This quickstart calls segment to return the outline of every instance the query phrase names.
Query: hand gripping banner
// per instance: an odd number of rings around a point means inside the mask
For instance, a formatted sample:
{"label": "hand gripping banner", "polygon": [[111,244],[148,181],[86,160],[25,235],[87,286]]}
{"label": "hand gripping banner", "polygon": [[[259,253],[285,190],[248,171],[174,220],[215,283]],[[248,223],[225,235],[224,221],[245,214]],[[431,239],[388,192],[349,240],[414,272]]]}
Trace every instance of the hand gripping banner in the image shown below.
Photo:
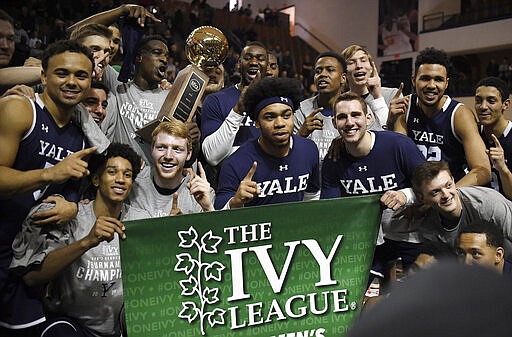
{"label": "hand gripping banner", "polygon": [[125,222],[127,238],[121,245],[121,256],[128,337],[215,336],[315,337],[343,336],[359,311],[365,290],[381,215],[379,196],[368,196],[253,207],[224,211]]}

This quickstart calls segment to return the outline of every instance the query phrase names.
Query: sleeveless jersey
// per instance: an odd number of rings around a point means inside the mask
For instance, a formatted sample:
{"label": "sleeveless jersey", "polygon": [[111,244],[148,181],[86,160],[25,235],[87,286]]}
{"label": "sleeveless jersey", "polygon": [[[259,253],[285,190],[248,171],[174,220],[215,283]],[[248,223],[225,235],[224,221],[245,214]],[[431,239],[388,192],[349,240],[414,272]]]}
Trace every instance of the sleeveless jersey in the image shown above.
{"label": "sleeveless jersey", "polygon": [[[498,139],[503,149],[505,162],[510,171],[512,168],[512,122],[509,120],[507,126],[503,133]],[[498,171],[494,167],[491,161],[491,169],[492,179],[490,183],[491,187],[503,194],[503,188],[501,180]],[[489,142],[486,138],[483,132],[483,126],[480,129],[480,134],[484,142],[487,149],[495,146],[494,144]]]}
{"label": "sleeveless jersey", "polygon": [[445,96],[446,100],[440,111],[435,114],[432,118],[427,117],[422,111],[418,104],[417,94],[413,94],[410,100],[411,103],[406,116],[408,135],[412,139],[428,161],[438,161],[443,160],[447,162],[456,182],[467,173],[468,166],[465,157],[465,153],[461,139],[456,135],[454,124],[455,112],[462,103],[452,100],[449,96]]}
{"label": "sleeveless jersey", "polygon": [[[26,308],[32,308],[37,311],[35,305],[30,303],[35,298],[25,295],[24,284],[19,285],[24,289],[17,287],[11,282],[7,282],[8,274],[8,268],[12,258],[11,245],[16,235],[20,230],[23,221],[32,207],[52,194],[61,194],[69,201],[78,201],[79,193],[79,181],[71,180],[65,183],[45,186],[38,190],[18,195],[7,200],[3,200],[0,205],[0,286],[4,286],[0,291],[0,324],[12,326],[30,321],[30,311]],[[71,122],[61,128],[57,125],[38,95],[36,103],[30,101],[33,108],[33,122],[28,132],[21,140],[16,158],[12,168],[22,171],[47,168],[57,164],[70,154],[85,148],[85,141],[83,133],[76,125]],[[17,320],[21,318],[16,312],[19,303],[20,310],[23,322]],[[30,297],[29,301],[24,301]]]}

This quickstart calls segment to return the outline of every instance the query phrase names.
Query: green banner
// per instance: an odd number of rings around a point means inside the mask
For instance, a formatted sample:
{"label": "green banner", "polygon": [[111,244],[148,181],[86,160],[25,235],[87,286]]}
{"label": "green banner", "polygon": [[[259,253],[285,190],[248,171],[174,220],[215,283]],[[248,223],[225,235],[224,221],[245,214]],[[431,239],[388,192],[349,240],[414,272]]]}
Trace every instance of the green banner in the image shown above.
{"label": "green banner", "polygon": [[243,208],[234,210],[125,222],[127,238],[121,245],[121,256],[128,337],[177,336],[263,336],[302,337],[343,336],[359,310],[365,290],[381,213],[378,195]]}

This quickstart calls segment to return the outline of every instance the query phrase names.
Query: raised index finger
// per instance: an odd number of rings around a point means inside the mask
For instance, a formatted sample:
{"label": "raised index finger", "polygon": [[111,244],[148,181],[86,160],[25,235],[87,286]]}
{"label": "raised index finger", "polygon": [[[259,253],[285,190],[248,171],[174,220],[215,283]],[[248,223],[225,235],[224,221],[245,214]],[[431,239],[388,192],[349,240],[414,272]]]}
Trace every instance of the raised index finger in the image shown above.
{"label": "raised index finger", "polygon": [[198,161],[198,166],[197,164],[199,175],[201,178],[206,179],[206,174],[201,163],[201,162]]}
{"label": "raised index finger", "polygon": [[314,109],[308,116],[308,118],[311,117],[313,117],[324,109],[323,107],[319,107],[321,108]]}
{"label": "raised index finger", "polygon": [[494,142],[496,148],[500,148],[501,149],[502,147],[498,139],[495,135],[496,134],[491,134],[492,141]]}
{"label": "raised index finger", "polygon": [[97,65],[104,61],[110,56],[110,52],[105,52],[107,53],[104,53],[102,57],[99,57],[95,60],[97,60],[96,66]]}
{"label": "raised index finger", "polygon": [[174,215],[179,214],[178,201],[178,192],[174,192],[176,193],[173,193],[172,201],[172,205],[170,215]]}
{"label": "raised index finger", "polygon": [[401,82],[398,90],[393,97],[393,99],[398,99],[402,93],[404,86],[403,82]]}
{"label": "raised index finger", "polygon": [[378,70],[376,66],[374,61],[371,62],[372,66],[372,72],[371,76],[374,77],[377,75],[378,75]]}
{"label": "raised index finger", "polygon": [[245,180],[252,180],[252,179],[254,175],[257,167],[257,163],[258,162],[254,161],[251,168],[244,179]]}

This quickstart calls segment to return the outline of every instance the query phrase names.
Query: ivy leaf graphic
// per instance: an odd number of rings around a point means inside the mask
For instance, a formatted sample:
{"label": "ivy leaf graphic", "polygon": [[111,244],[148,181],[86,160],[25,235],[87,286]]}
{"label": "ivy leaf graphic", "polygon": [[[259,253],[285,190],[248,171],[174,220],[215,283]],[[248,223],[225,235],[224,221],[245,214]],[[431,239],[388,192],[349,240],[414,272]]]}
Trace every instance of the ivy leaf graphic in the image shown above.
{"label": "ivy leaf graphic", "polygon": [[196,290],[198,283],[196,278],[192,276],[185,280],[180,280],[179,283],[182,288],[182,290],[181,295],[186,296],[188,296],[193,295]]}
{"label": "ivy leaf graphic", "polygon": [[201,247],[205,252],[210,253],[217,253],[217,245],[222,241],[222,237],[213,235],[212,231],[210,230],[204,234],[201,239],[202,246]]}
{"label": "ivy leaf graphic", "polygon": [[199,310],[194,302],[182,302],[182,309],[178,315],[178,317],[183,319],[187,319],[190,324],[196,318],[199,313],[200,310]]}
{"label": "ivy leaf graphic", "polygon": [[186,253],[182,253],[182,254],[175,255],[178,260],[178,261],[175,266],[174,270],[177,271],[184,271],[186,275],[189,275],[194,269],[195,265],[197,262],[190,254]]}
{"label": "ivy leaf graphic", "polygon": [[188,248],[192,247],[195,242],[196,244],[196,240],[198,236],[198,235],[195,229],[194,229],[191,225],[187,231],[180,231],[179,230],[178,235],[180,238],[180,242],[178,246],[184,248]]}
{"label": "ivy leaf graphic", "polygon": [[225,269],[224,265],[216,261],[210,264],[207,264],[204,270],[205,277],[206,281],[214,280],[220,282],[221,280],[221,271]]}
{"label": "ivy leaf graphic", "polygon": [[211,288],[206,287],[203,292],[203,296],[207,303],[209,304],[213,304],[219,301],[219,299],[218,295],[219,289],[218,288],[214,288],[210,289]]}
{"label": "ivy leaf graphic", "polygon": [[217,308],[212,311],[213,312],[207,313],[209,323],[211,327],[215,326],[216,325],[222,325],[226,322],[224,322],[224,318],[225,310]]}

